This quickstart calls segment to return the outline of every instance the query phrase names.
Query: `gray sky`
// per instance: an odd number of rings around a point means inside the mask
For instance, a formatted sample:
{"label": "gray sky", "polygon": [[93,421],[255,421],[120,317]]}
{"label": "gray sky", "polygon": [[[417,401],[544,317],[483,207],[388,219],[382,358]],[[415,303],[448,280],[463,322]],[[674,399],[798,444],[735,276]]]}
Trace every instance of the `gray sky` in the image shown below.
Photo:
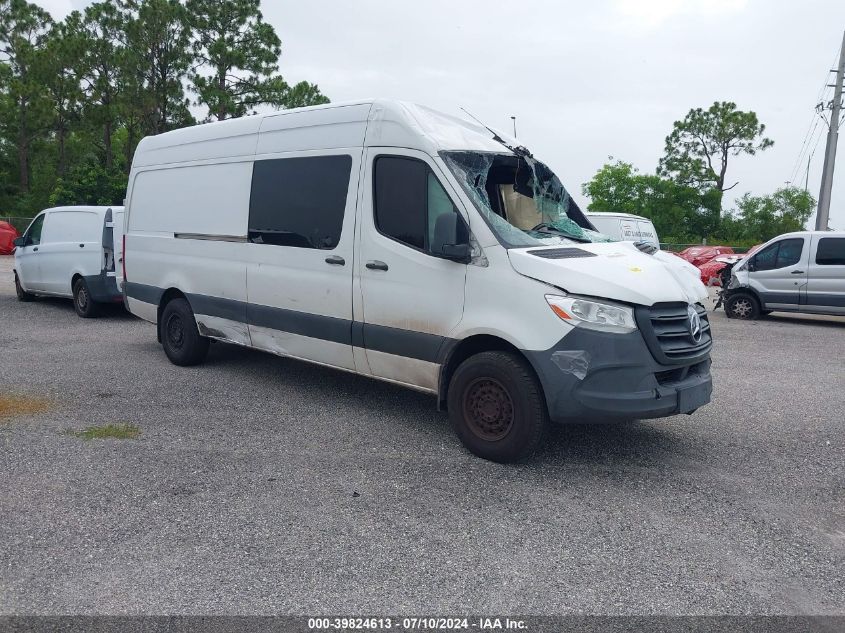
{"label": "gray sky", "polygon": [[[391,0],[309,0],[305,2],[263,0],[263,13],[284,42],[280,71],[290,83],[305,79],[316,83],[334,101],[371,97],[390,97],[417,102],[459,115],[461,105],[492,127],[510,131],[512,114],[516,116],[518,139],[553,168],[579,203],[586,203],[580,189],[610,156],[631,162],[643,172],[653,172],[673,123],[693,107],[707,107],[717,100],[733,100],[741,109],[756,111],[775,147],[753,157],[734,159],[728,170],[729,183],[740,181],[725,203],[747,191],[767,195],[790,179],[803,187],[808,155],[815,148],[809,175],[809,191],[818,198],[826,132],[825,123],[813,119],[822,86],[831,82],[845,24],[845,2],[835,0],[630,0],[485,2],[480,0],[407,2]],[[840,148],[831,209],[831,227],[845,230],[845,151]],[[88,3],[83,0],[37,0],[57,18]],[[799,165],[795,165],[812,126],[816,128]]]}

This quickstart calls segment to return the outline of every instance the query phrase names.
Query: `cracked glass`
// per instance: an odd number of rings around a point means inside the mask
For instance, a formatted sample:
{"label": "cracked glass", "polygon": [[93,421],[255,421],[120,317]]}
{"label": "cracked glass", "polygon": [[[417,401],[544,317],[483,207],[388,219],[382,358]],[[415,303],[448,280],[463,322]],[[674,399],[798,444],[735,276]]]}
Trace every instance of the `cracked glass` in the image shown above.
{"label": "cracked glass", "polygon": [[578,242],[612,242],[611,238],[591,229],[591,225],[555,174],[543,163],[526,154],[467,151],[443,151],[441,157],[498,238],[507,247],[526,247]]}

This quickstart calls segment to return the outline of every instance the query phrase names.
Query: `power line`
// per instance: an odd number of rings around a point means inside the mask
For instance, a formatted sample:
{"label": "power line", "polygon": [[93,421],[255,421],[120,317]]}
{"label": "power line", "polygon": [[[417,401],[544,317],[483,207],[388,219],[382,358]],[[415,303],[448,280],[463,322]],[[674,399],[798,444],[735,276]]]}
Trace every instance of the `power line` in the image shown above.
{"label": "power line", "polygon": [[[825,93],[831,88],[828,84],[829,80],[829,74],[827,72],[815,99],[813,114],[808,124],[806,133],[791,173],[790,181],[794,180],[803,165],[803,158],[809,148],[809,142],[812,135],[818,125],[818,116],[815,109],[815,105],[824,101]],[[839,47],[837,46],[836,50],[827,68],[831,68],[836,63],[839,53]]]}
{"label": "power line", "polygon": [[[809,178],[810,164],[813,157],[818,147],[819,143],[824,135],[823,131],[817,135],[815,143],[812,144],[813,148],[809,155],[806,166],[805,183],[808,183]],[[805,184],[805,189],[807,188]]]}

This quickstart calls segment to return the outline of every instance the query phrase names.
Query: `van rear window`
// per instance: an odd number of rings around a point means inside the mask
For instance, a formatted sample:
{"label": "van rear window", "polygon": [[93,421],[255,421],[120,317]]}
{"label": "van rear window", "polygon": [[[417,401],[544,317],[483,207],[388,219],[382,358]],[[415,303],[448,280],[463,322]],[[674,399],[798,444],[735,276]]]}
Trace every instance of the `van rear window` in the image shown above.
{"label": "van rear window", "polygon": [[258,160],[254,164],[251,189],[249,220],[249,240],[255,243],[318,249],[334,249],[340,240],[351,170],[352,158],[347,155]]}
{"label": "van rear window", "polygon": [[845,238],[821,238],[818,244],[816,258],[816,263],[820,265],[845,265]]}

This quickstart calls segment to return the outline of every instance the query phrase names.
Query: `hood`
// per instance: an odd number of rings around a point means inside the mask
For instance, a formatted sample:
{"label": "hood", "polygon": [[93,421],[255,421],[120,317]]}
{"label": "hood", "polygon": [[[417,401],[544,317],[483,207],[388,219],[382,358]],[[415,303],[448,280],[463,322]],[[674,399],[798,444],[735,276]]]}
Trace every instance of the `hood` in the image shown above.
{"label": "hood", "polygon": [[604,298],[628,303],[648,306],[662,302],[701,302],[708,297],[707,290],[700,280],[698,269],[674,256],[661,252],[650,255],[642,253],[630,242],[614,242],[612,243],[566,244],[558,246],[511,249],[508,252],[512,266],[518,273],[558,287],[570,293]]}

